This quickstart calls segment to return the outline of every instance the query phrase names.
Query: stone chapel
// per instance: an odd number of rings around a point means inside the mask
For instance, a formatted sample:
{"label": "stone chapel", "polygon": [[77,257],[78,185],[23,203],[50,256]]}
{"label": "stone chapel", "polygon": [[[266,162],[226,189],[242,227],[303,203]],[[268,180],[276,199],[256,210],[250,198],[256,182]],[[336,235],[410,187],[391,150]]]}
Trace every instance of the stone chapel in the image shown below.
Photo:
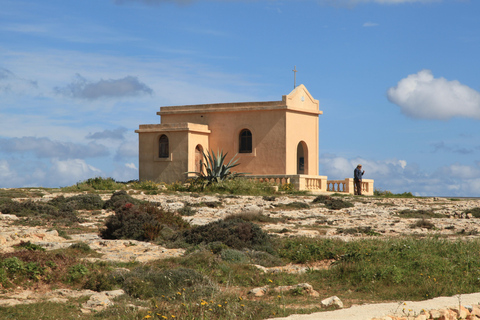
{"label": "stone chapel", "polygon": [[209,104],[161,107],[158,113],[161,123],[140,125],[136,131],[139,135],[139,179],[168,183],[185,181],[188,177],[186,173],[200,170],[204,151],[211,150],[216,154],[218,150],[227,153],[226,161],[237,155],[239,165],[233,171],[247,173],[250,178],[284,183],[293,183],[299,190],[327,191],[327,177],[318,175],[319,116],[324,112],[319,110],[319,101],[313,98],[304,85],[300,85],[277,101]]}

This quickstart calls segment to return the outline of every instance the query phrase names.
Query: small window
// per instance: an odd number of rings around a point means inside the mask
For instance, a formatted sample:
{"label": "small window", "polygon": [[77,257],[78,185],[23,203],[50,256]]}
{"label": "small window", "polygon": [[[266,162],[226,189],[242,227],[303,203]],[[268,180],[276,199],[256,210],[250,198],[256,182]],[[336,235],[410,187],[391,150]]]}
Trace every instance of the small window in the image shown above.
{"label": "small window", "polygon": [[169,141],[167,136],[166,135],[162,135],[159,140],[159,158],[168,158],[169,156]]}
{"label": "small window", "polygon": [[245,129],[240,132],[239,139],[239,153],[252,153],[252,132],[247,129]]}

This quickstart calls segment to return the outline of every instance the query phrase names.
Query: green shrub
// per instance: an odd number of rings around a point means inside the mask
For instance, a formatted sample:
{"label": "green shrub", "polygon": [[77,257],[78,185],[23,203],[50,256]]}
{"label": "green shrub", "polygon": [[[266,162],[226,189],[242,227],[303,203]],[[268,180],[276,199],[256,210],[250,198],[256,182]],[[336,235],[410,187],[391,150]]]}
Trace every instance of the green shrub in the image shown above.
{"label": "green shrub", "polygon": [[114,215],[108,217],[105,224],[105,229],[101,230],[100,236],[105,239],[131,239],[143,241],[150,241],[155,239],[160,236],[162,229],[166,226],[175,230],[180,230],[188,227],[190,225],[179,216],[172,212],[166,211],[150,204],[135,205],[131,203],[127,203],[116,210]]}
{"label": "green shrub", "polygon": [[250,222],[238,219],[233,219],[221,220],[200,226],[196,226],[189,230],[184,231],[182,234],[183,239],[188,243],[193,244],[206,244],[217,241],[223,243],[233,249],[240,249],[247,248],[251,249],[260,248],[264,249],[261,251],[270,250],[271,245],[269,236],[258,226]]}
{"label": "green shrub", "polygon": [[476,207],[474,208],[468,209],[463,212],[466,214],[470,214],[468,213],[472,214],[472,216],[476,218],[480,218],[480,207]]}
{"label": "green shrub", "polygon": [[82,194],[66,198],[62,196],[57,197],[49,201],[48,203],[58,208],[60,208],[68,204],[75,210],[97,210],[103,208],[104,202],[99,195],[95,194]]}
{"label": "green shrub", "polygon": [[96,178],[90,178],[84,181],[78,182],[75,186],[65,187],[60,190],[68,192],[74,191],[83,191],[106,190],[117,190],[124,189],[125,185],[121,183],[116,182],[113,178],[94,177]]}
{"label": "green shrub", "polygon": [[440,214],[436,214],[433,210],[420,210],[406,209],[397,212],[398,215],[403,218],[417,218],[421,219],[430,218],[442,218],[446,216]]}
{"label": "green shrub", "polygon": [[38,245],[34,244],[29,241],[26,242],[22,241],[15,247],[21,248],[32,251],[38,250],[42,251],[46,251],[44,250],[46,249]]}
{"label": "green shrub", "polygon": [[278,250],[279,256],[286,259],[291,262],[296,263],[302,263],[320,260],[336,258],[341,252],[337,249],[341,247],[342,240],[321,239],[321,240],[303,237],[299,237],[295,238],[283,239]]}
{"label": "green shrub", "polygon": [[80,282],[83,278],[89,274],[89,270],[88,269],[85,265],[81,264],[77,264],[72,266],[68,269],[67,280],[67,282],[74,283]]}
{"label": "green shrub", "polygon": [[320,195],[316,197],[312,202],[313,203],[321,203],[325,204],[327,200],[328,201],[331,201],[332,199],[332,197],[325,195]]}
{"label": "green shrub", "polygon": [[56,223],[70,224],[71,223],[77,223],[83,221],[78,216],[71,204],[64,204],[57,207],[51,204],[37,201],[28,200],[23,202],[18,202],[14,201],[4,204],[1,209],[4,214],[13,214],[20,217],[36,217],[44,219],[48,221],[53,221]]}
{"label": "green shrub", "polygon": [[129,203],[137,205],[138,205],[144,202],[141,201],[136,199],[129,195],[128,195],[126,191],[122,190],[123,191],[114,192],[110,199],[105,202],[103,206],[103,209],[111,209],[115,210],[118,208],[122,207],[126,204]]}
{"label": "green shrub", "polygon": [[374,192],[374,196],[379,196],[389,198],[412,198],[414,197],[412,193],[410,192],[406,192],[398,194],[395,194],[387,190],[383,190],[375,188]]}
{"label": "green shrub", "polygon": [[17,257],[11,257],[3,260],[3,262],[0,262],[0,266],[4,269],[6,270],[7,274],[11,276],[14,275],[18,274],[24,271],[24,263]]}
{"label": "green shrub", "polygon": [[277,222],[281,220],[282,219],[270,217],[266,215],[260,213],[248,212],[245,212],[241,213],[227,216],[224,220],[239,219],[246,221],[254,222],[269,223]]}
{"label": "green shrub", "polygon": [[91,252],[93,251],[87,243],[82,242],[78,242],[78,243],[71,244],[69,248],[74,250],[78,250],[86,253]]}
{"label": "green shrub", "polygon": [[39,263],[35,262],[28,262],[25,266],[25,273],[28,278],[35,281],[38,281],[40,278],[45,272],[45,267],[42,267]]}
{"label": "green shrub", "polygon": [[181,216],[191,216],[195,215],[196,211],[192,209],[192,208],[189,204],[185,204],[183,208],[179,209],[178,212]]}
{"label": "green shrub", "polygon": [[295,201],[296,202],[293,202],[285,204],[275,204],[274,206],[278,208],[285,209],[296,210],[303,209],[307,209],[311,207],[307,204],[308,203]]}
{"label": "green shrub", "polygon": [[217,254],[221,252],[221,251],[229,248],[228,246],[223,243],[219,241],[216,241],[208,243],[207,247],[212,253]]}
{"label": "green shrub", "polygon": [[435,228],[435,225],[430,221],[423,218],[416,221],[416,222],[411,224],[410,227],[413,228],[418,228],[433,229]]}
{"label": "green shrub", "polygon": [[188,299],[196,300],[200,297],[209,297],[217,290],[210,280],[192,269],[180,268],[169,270],[162,270],[147,266],[136,268],[122,276],[122,289],[129,295],[135,298],[146,299],[155,297],[168,296],[176,298],[187,297],[184,292],[189,291]]}
{"label": "green shrub", "polygon": [[374,230],[371,226],[363,226],[365,227],[360,226],[360,227],[347,228],[345,229],[339,228],[337,232],[339,233],[346,234],[363,234],[373,236],[381,235],[379,233]]}
{"label": "green shrub", "polygon": [[345,208],[354,207],[353,203],[336,198],[328,196],[323,195],[319,195],[311,202],[314,203],[324,203],[327,208],[333,210],[337,210]]}
{"label": "green shrub", "polygon": [[87,279],[83,285],[83,288],[99,292],[104,291],[108,291],[112,290],[116,288],[116,282],[117,282],[113,276],[105,273],[100,272],[96,272],[94,273],[90,273],[87,278]]}
{"label": "green shrub", "polygon": [[221,251],[220,256],[224,262],[225,261],[226,261],[234,263],[245,263],[249,260],[248,259],[247,255],[241,251],[233,249],[226,249]]}

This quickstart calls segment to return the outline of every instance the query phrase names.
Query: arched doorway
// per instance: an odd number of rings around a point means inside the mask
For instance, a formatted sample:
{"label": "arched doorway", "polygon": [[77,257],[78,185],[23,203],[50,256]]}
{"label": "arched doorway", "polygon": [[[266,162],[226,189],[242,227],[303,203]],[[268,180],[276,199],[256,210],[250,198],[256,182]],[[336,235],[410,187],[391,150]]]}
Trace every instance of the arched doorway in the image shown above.
{"label": "arched doorway", "polygon": [[203,148],[201,145],[197,145],[195,149],[195,172],[201,172],[203,168]]}
{"label": "arched doorway", "polygon": [[298,143],[297,148],[297,174],[308,174],[308,151],[307,146],[305,142],[302,141]]}

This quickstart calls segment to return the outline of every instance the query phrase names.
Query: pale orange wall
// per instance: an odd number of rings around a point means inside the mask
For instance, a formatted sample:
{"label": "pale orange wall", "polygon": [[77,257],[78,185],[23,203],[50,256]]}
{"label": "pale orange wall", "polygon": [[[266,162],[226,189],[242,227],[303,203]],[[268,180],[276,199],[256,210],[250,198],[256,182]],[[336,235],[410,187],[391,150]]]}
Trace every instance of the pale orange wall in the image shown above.
{"label": "pale orange wall", "polygon": [[201,145],[204,151],[208,150],[209,148],[209,139],[208,134],[192,132],[189,132],[188,137],[189,142],[188,147],[188,172],[194,172],[195,170],[195,150],[197,146],[197,145]]}
{"label": "pale orange wall", "polygon": [[287,112],[287,131],[288,133],[286,145],[287,151],[286,150],[287,158],[287,170],[286,174],[297,174],[297,146],[302,140],[307,145],[308,159],[306,159],[306,163],[308,163],[308,170],[304,174],[313,175],[318,175],[318,116],[293,112]]}
{"label": "pale orange wall", "polygon": [[227,161],[231,159],[234,155],[238,153],[238,144],[239,134],[242,129],[249,129],[252,133],[252,143],[253,150],[252,154],[245,154],[241,153],[237,154],[239,166],[235,167],[234,171],[256,174],[281,174],[285,173],[285,110],[273,110],[268,111],[219,112],[198,114],[170,114],[162,116],[162,123],[193,122],[207,124],[211,133],[209,137],[209,150],[228,152]]}
{"label": "pale orange wall", "polygon": [[[161,107],[161,125],[141,125],[139,131],[139,153],[140,179],[171,183],[184,180],[187,172],[195,171],[195,148],[199,143],[205,150],[222,151],[228,154],[227,161],[238,153],[240,130],[245,129],[251,130],[253,152],[249,154],[237,154],[239,165],[233,171],[259,175],[264,174],[297,174],[297,145],[302,140],[307,146],[307,155],[308,175],[318,175],[318,115],[320,114],[318,100],[313,99],[304,86],[300,85],[288,95],[282,97],[282,101],[242,103],[168,107]],[[163,131],[169,138],[171,158],[167,159],[158,159],[158,140]]]}
{"label": "pale orange wall", "polygon": [[[188,170],[188,140],[187,132],[162,132],[160,133],[139,133],[139,172],[140,180],[150,180],[158,182],[167,182],[184,181],[185,174]],[[158,158],[158,140],[162,134],[166,134],[169,139],[169,147],[170,157],[164,159]]]}

